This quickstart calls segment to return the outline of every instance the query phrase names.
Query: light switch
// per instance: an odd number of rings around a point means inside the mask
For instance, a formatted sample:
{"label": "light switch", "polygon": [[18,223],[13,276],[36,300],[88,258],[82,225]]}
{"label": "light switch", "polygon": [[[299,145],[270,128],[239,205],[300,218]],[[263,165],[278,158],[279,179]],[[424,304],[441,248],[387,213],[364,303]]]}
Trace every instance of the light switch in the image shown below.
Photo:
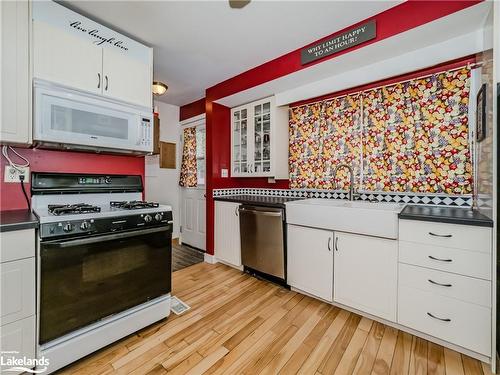
{"label": "light switch", "polygon": [[228,178],[228,169],[221,169],[221,177],[224,178]]}

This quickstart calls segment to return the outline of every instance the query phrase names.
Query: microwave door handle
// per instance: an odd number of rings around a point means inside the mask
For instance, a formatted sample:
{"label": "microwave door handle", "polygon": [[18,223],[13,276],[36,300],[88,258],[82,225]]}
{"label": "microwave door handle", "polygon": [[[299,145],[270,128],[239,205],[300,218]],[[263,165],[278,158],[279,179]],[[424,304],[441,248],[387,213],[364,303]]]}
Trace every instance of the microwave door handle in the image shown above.
{"label": "microwave door handle", "polygon": [[48,242],[47,245],[51,245],[60,248],[65,248],[96,243],[127,238],[134,237],[140,235],[156,233],[166,232],[170,230],[169,226],[165,227],[140,230],[129,232],[98,236],[87,238],[66,241],[56,242]]}

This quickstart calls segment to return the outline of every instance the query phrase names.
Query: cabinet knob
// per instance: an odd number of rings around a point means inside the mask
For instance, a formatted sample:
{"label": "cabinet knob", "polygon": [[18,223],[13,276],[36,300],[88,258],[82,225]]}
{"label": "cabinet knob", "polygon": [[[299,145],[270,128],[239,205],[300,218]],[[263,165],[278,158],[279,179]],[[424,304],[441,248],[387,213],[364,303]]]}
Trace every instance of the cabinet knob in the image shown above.
{"label": "cabinet knob", "polygon": [[108,88],[108,77],[109,76],[105,75],[105,89],[107,92]]}
{"label": "cabinet knob", "polygon": [[98,83],[97,88],[100,88],[101,84],[101,75],[102,74],[98,73]]}

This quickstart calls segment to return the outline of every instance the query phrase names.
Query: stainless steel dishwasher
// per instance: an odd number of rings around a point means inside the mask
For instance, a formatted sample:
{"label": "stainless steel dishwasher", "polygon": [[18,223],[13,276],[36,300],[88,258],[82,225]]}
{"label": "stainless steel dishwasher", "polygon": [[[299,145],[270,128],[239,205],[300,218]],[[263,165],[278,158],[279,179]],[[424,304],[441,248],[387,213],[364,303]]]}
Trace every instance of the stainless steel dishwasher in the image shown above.
{"label": "stainless steel dishwasher", "polygon": [[284,233],[285,219],[284,210],[280,208],[276,208],[248,205],[242,205],[239,210],[240,216],[241,253],[243,266],[252,270],[269,275],[286,283],[285,270],[286,259],[285,248],[285,240]]}

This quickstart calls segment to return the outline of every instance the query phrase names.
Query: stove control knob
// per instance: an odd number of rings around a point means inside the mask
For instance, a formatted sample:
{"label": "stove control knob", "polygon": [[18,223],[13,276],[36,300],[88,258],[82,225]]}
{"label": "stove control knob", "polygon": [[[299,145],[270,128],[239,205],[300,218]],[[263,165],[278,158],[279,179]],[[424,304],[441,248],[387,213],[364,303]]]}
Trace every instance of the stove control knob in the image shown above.
{"label": "stove control knob", "polygon": [[157,213],[155,216],[155,220],[157,221],[161,221],[162,219],[162,215],[161,213]]}
{"label": "stove control knob", "polygon": [[83,221],[80,226],[80,229],[84,231],[86,231],[90,229],[90,225],[87,221]]}
{"label": "stove control knob", "polygon": [[74,227],[71,223],[67,223],[63,228],[64,232],[71,232],[74,228]]}
{"label": "stove control knob", "polygon": [[148,223],[152,221],[152,217],[150,215],[146,215],[144,216],[144,220],[147,224]]}

